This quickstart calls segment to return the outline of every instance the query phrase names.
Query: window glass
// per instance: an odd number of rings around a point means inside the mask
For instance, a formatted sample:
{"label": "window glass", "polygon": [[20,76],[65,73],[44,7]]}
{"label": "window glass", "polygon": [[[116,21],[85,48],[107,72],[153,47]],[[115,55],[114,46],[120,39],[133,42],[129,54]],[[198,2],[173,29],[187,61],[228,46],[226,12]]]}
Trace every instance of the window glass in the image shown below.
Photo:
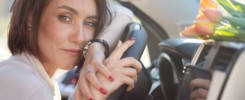
{"label": "window glass", "polygon": [[1,0],[0,3],[0,60],[1,60],[9,56],[10,54],[10,53],[7,47],[7,34],[8,28],[10,17],[10,9],[14,0]]}

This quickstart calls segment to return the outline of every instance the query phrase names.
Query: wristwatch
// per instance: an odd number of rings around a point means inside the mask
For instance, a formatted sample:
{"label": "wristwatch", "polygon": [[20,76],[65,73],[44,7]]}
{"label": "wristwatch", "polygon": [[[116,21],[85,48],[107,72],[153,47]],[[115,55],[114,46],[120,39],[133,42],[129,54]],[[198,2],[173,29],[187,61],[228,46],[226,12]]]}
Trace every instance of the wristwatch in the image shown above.
{"label": "wristwatch", "polygon": [[106,59],[109,55],[109,46],[106,40],[100,39],[91,39],[93,40],[89,40],[85,45],[83,48],[83,57],[86,58],[86,55],[88,51],[89,47],[91,44],[96,42],[102,44],[105,48],[105,52],[104,52]]}

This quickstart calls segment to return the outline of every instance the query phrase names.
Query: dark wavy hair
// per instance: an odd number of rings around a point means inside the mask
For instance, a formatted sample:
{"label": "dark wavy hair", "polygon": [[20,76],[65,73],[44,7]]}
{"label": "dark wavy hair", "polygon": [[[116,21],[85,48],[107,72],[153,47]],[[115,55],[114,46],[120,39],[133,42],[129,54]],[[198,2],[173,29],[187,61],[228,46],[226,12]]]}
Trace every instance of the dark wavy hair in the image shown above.
{"label": "dark wavy hair", "polygon": [[[10,23],[10,25],[8,37],[8,46],[10,50],[13,55],[22,53],[24,51],[28,52],[36,57],[40,60],[44,60],[40,53],[38,46],[38,37],[37,39],[38,33],[38,28],[40,24],[41,17],[46,7],[47,7],[51,0],[15,0],[13,4],[11,9],[12,15]],[[111,17],[108,18],[108,16],[112,16],[111,15],[108,9],[106,0],[94,0],[96,4],[97,8],[98,21],[97,24],[95,31],[95,37],[101,32],[103,28],[106,24],[106,22],[111,22]],[[32,27],[31,31],[33,32],[28,32],[28,20],[29,16],[32,20]]]}

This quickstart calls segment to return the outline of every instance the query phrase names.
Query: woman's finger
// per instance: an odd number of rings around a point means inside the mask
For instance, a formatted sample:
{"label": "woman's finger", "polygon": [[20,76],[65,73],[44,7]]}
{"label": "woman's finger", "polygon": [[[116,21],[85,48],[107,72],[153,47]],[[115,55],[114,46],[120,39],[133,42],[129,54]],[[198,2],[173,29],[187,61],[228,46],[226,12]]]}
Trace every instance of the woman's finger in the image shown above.
{"label": "woman's finger", "polygon": [[[75,89],[74,100],[83,100],[83,96],[80,90],[76,87]],[[74,97],[70,97],[72,98]],[[74,99],[72,99],[72,100],[73,100]]]}
{"label": "woman's finger", "polygon": [[83,97],[87,99],[85,100],[89,100],[93,99],[93,96],[89,88],[89,86],[87,82],[85,77],[81,77],[81,75],[79,78],[78,87],[81,92],[81,95],[85,96]]}
{"label": "woman's finger", "polygon": [[134,79],[133,79],[130,77],[126,76],[122,76],[123,83],[127,85],[128,85],[127,91],[129,91],[134,88],[135,83]]}
{"label": "woman's finger", "polygon": [[108,58],[110,60],[116,59],[120,59],[125,51],[131,46],[134,44],[135,40],[135,38],[130,38],[132,39],[128,40],[122,44],[122,45],[118,47],[114,50],[113,51]]}
{"label": "woman's finger", "polygon": [[[115,79],[111,76],[113,76],[109,70],[102,64],[105,58],[105,56],[103,50],[101,50],[101,47],[104,48],[101,44],[98,44],[94,43],[90,45],[90,50],[88,50],[88,51],[85,62],[84,62],[83,66],[83,70],[88,68],[92,68],[103,74],[108,80],[112,81]],[[84,73],[83,74],[84,76]]]}
{"label": "woman's finger", "polygon": [[[105,76],[108,78],[106,79],[109,79],[112,83],[114,80],[112,73],[108,70],[106,66],[101,63],[97,63],[93,65],[97,66],[96,67],[96,68],[98,71],[99,72]],[[98,80],[97,77],[96,79]],[[89,78],[89,80],[90,80],[90,79]]]}
{"label": "woman's finger", "polygon": [[119,63],[121,66],[134,68],[135,70],[136,68],[137,72],[138,74],[142,69],[141,63],[132,57],[129,57],[121,59]]}
{"label": "woman's finger", "polygon": [[196,100],[197,98],[202,99],[200,98],[206,99],[208,92],[209,91],[203,88],[198,88],[198,89],[192,92],[191,91],[190,99],[192,100]]}
{"label": "woman's finger", "polygon": [[190,86],[191,91],[192,90],[196,88],[196,87],[200,87],[208,90],[210,86],[210,80],[206,79],[195,79],[191,81],[189,86]]}
{"label": "woman's finger", "polygon": [[122,71],[124,74],[124,75],[128,75],[127,76],[132,78],[132,80],[133,78],[135,83],[137,80],[137,70],[136,70],[132,68],[123,68]]}
{"label": "woman's finger", "polygon": [[104,87],[101,82],[97,79],[96,72],[91,68],[89,68],[86,73],[86,77],[90,84],[94,87],[101,92],[101,93],[106,95],[107,93],[106,89]]}

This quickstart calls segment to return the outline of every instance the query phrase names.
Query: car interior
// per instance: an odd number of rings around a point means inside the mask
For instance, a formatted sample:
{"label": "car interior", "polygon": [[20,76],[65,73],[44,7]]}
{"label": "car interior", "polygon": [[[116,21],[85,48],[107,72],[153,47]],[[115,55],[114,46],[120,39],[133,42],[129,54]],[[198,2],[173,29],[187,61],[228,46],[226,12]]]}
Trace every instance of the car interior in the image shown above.
{"label": "car interior", "polygon": [[[134,13],[141,21],[142,26],[144,26],[147,32],[148,36],[147,46],[149,50],[149,53],[151,61],[151,66],[147,68],[151,76],[152,80],[151,90],[149,92],[153,100],[189,100],[191,91],[188,86],[192,80],[197,78],[210,80],[211,82],[207,98],[205,99],[212,100],[240,100],[245,97],[242,94],[244,90],[244,86],[241,86],[245,81],[238,76],[241,75],[243,62],[239,62],[243,59],[244,43],[239,42],[225,41],[204,41],[199,39],[187,38],[179,37],[179,32],[183,30],[186,26],[190,25],[194,21],[197,14],[198,10],[189,10],[192,9],[198,9],[199,0],[178,1],[174,0],[170,1],[166,0],[156,0],[152,1],[148,0],[115,0],[122,5],[132,10]],[[181,4],[180,8],[175,6]],[[168,22],[164,20],[172,21],[173,22]],[[171,31],[172,27],[175,31]],[[167,7],[170,9],[163,9]],[[165,11],[167,10],[171,12]]]}

